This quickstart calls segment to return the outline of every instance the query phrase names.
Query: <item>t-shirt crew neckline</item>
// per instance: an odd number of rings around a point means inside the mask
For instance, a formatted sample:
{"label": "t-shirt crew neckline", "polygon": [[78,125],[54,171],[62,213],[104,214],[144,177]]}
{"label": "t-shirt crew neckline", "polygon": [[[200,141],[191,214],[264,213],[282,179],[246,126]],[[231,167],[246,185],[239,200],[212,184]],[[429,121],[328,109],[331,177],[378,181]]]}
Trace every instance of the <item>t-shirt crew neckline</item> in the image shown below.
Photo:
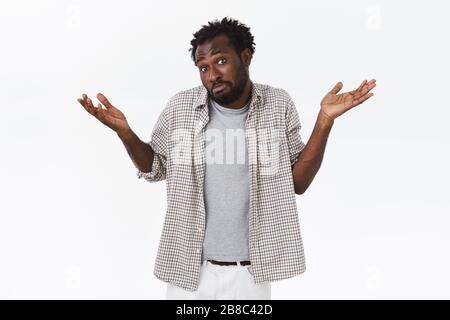
{"label": "t-shirt crew neckline", "polygon": [[244,106],[240,108],[235,109],[231,108],[224,107],[220,105],[215,101],[212,98],[211,101],[211,105],[215,108],[224,113],[233,114],[238,114],[245,113],[249,108],[249,106],[250,102],[249,102]]}

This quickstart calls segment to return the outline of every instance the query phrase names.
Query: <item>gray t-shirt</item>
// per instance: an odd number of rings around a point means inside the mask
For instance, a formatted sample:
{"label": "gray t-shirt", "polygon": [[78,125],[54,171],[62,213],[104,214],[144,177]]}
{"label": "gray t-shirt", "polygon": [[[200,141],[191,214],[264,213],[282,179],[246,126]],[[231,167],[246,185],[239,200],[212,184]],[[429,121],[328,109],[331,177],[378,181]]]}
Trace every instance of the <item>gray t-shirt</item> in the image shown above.
{"label": "gray t-shirt", "polygon": [[235,261],[249,260],[248,235],[249,225],[248,221],[249,203],[249,173],[247,148],[245,136],[245,124],[249,108],[249,104],[239,109],[232,109],[221,106],[210,98],[209,111],[210,120],[206,126],[206,146],[205,151],[206,159],[204,193],[206,216],[206,230],[203,245],[202,260]]}

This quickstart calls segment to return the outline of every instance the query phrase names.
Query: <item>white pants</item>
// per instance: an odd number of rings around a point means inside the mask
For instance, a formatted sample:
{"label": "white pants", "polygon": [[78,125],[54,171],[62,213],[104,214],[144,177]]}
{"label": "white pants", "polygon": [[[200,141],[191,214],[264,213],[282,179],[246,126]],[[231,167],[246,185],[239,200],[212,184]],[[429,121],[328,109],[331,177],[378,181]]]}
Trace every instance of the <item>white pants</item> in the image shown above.
{"label": "white pants", "polygon": [[216,299],[221,300],[253,300],[257,299],[266,300],[271,300],[271,286],[270,282],[266,282],[255,284],[253,276],[249,270],[249,266],[234,265],[228,266],[217,265],[205,260],[201,267],[199,285],[197,291],[190,291],[170,283],[167,284],[166,300],[212,300]]}

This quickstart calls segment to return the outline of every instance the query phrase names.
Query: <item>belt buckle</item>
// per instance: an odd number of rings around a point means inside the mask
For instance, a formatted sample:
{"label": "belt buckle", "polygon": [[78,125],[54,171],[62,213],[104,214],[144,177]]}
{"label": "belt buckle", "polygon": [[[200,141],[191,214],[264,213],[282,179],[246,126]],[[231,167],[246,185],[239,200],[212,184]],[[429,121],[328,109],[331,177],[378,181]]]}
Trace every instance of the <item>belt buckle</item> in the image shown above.
{"label": "belt buckle", "polygon": [[[241,266],[245,266],[249,264],[243,264],[244,261],[235,261],[231,262],[227,262],[212,260],[206,260],[213,264],[225,266],[234,265]],[[247,261],[245,261],[245,262],[249,262]]]}

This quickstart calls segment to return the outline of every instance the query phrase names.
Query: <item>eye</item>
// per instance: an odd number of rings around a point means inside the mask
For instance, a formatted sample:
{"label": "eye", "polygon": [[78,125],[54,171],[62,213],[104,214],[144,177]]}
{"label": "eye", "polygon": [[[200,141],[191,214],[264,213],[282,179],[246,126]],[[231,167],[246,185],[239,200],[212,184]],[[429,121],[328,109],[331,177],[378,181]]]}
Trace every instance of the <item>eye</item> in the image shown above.
{"label": "eye", "polygon": [[224,61],[225,64],[226,60],[225,58],[220,58],[222,59],[219,59],[219,64],[223,64],[224,63],[220,63],[220,61]]}
{"label": "eye", "polygon": [[206,71],[206,67],[200,67],[200,72],[202,72],[202,73]]}

